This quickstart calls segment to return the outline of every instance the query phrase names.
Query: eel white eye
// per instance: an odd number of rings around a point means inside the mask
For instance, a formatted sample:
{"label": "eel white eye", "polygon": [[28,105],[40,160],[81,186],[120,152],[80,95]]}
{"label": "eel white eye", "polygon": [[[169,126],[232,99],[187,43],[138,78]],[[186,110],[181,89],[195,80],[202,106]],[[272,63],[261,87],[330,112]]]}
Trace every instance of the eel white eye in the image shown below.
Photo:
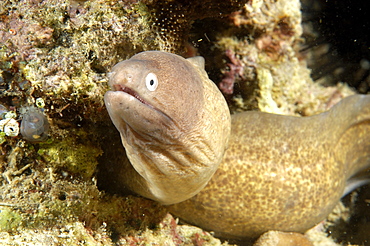
{"label": "eel white eye", "polygon": [[149,91],[155,91],[158,85],[158,81],[157,77],[154,73],[150,73],[146,76],[145,81],[146,79],[146,86]]}

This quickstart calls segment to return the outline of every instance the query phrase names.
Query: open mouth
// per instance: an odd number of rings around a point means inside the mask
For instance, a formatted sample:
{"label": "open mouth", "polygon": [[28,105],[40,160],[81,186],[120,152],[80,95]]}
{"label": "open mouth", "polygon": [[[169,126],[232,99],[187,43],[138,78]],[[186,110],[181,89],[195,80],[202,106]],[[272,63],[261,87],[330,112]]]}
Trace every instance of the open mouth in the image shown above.
{"label": "open mouth", "polygon": [[114,90],[117,91],[121,91],[126,93],[130,95],[135,98],[142,103],[150,107],[155,108],[138,95],[138,93],[132,89],[123,85],[119,84],[114,84],[113,87]]}

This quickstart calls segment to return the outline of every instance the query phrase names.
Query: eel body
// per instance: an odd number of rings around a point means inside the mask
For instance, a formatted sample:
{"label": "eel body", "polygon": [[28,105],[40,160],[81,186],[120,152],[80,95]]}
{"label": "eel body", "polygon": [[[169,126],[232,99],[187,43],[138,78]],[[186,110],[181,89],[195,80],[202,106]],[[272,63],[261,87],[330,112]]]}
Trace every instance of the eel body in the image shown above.
{"label": "eel body", "polygon": [[[344,99],[327,112],[309,117],[291,117],[259,112],[246,112],[232,115],[230,132],[230,115],[225,101],[221,94],[208,78],[201,58],[184,59],[170,53],[150,51],[141,53],[115,66],[110,77],[110,84],[114,91],[105,94],[105,103],[113,122],[119,131],[129,159],[136,172],[127,176],[123,182],[138,194],[168,205],[170,211],[185,221],[227,238],[245,238],[256,237],[269,230],[304,232],[325,218],[341,198],[348,181],[356,174],[370,166],[370,95],[355,95]],[[153,72],[159,82],[157,90],[151,91],[145,87],[147,75]]]}
{"label": "eel body", "polygon": [[304,232],[324,220],[341,198],[347,183],[353,175],[365,169],[370,163],[370,96],[355,95],[343,100],[327,112],[318,115],[307,117],[300,117],[284,116],[258,112],[246,112],[233,115],[230,145],[218,170],[208,184],[201,192],[191,199],[169,207],[170,211],[187,222],[216,232],[218,236],[229,238],[243,238],[256,237],[269,230],[275,230],[293,232]]}

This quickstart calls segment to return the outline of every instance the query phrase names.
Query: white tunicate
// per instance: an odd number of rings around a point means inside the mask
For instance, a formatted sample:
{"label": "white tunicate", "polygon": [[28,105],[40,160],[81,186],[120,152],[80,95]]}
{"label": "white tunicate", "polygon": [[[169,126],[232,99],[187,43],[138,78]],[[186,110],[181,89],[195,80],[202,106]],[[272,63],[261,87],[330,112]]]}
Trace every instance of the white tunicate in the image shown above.
{"label": "white tunicate", "polygon": [[16,112],[12,111],[9,111],[7,112],[3,115],[4,120],[5,119],[13,119],[17,117],[17,116]]}
{"label": "white tunicate", "polygon": [[43,99],[41,98],[37,98],[35,104],[36,102],[36,106],[39,108],[44,108],[45,107],[45,103]]}
{"label": "white tunicate", "polygon": [[0,121],[0,131],[4,132],[6,136],[14,137],[18,135],[19,133],[19,124],[15,119],[11,118],[9,119],[5,119]]}

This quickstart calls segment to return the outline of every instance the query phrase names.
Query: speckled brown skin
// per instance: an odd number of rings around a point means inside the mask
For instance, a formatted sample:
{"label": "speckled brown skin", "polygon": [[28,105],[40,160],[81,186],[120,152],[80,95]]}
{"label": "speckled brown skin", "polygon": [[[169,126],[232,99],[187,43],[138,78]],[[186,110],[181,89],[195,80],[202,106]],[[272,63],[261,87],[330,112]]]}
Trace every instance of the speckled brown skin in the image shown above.
{"label": "speckled brown skin", "polygon": [[342,196],[347,180],[352,176],[370,165],[370,96],[356,95],[344,99],[329,111],[315,116],[301,118],[257,112],[244,112],[232,116],[232,129],[229,147],[219,168],[206,187],[194,197],[181,203],[170,206],[170,211],[184,220],[208,230],[215,231],[216,235],[228,238],[243,238],[256,237],[269,230],[303,232],[323,220],[331,211]]}
{"label": "speckled brown skin", "polygon": [[[215,231],[217,235],[229,238],[245,238],[256,237],[269,230],[303,232],[323,220],[330,212],[342,195],[347,181],[356,173],[370,165],[370,95],[365,96],[357,95],[346,98],[327,112],[312,117],[300,117],[284,116],[258,112],[244,112],[232,116],[230,136],[230,120],[225,100],[204,71],[202,62],[191,59],[187,60],[172,54],[161,52],[144,52],[116,65],[110,78],[110,84],[117,91],[107,93],[104,99],[113,122],[119,131],[128,156],[134,169],[122,163],[121,182],[142,196],[167,204],[183,201],[167,208],[183,220],[207,230]],[[160,83],[154,92],[147,91],[145,87],[145,79],[149,72],[156,74]],[[136,96],[124,89],[120,86],[128,87],[135,91]],[[215,168],[221,163],[216,172],[204,188]],[[223,155],[227,140],[230,137],[229,147]],[[205,170],[206,175],[200,171]]]}

